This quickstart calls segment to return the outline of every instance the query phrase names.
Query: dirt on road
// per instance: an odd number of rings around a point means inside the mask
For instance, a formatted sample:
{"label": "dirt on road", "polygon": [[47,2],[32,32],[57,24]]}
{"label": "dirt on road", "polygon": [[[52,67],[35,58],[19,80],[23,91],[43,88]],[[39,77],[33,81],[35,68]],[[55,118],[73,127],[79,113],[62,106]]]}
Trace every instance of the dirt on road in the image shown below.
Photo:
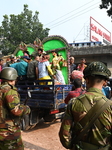
{"label": "dirt on road", "polygon": [[58,134],[60,127],[61,123],[60,120],[58,120],[54,123],[44,123],[42,120],[39,124],[38,123],[36,127],[31,130],[26,131],[22,131],[22,138],[24,143],[25,149],[26,150],[67,150],[61,145]]}

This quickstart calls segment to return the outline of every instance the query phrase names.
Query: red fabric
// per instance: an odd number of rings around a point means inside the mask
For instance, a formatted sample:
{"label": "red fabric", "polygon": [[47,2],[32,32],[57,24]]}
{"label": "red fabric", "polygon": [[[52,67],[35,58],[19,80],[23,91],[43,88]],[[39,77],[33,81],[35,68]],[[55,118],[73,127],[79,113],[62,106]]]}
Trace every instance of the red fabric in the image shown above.
{"label": "red fabric", "polygon": [[64,101],[65,101],[65,102],[67,105],[70,100],[72,98],[80,96],[80,95],[85,93],[87,91],[85,91],[80,88],[75,89],[74,91],[70,91]]}
{"label": "red fabric", "polygon": [[79,64],[77,68],[78,70],[83,72],[83,71],[87,65],[83,64]]}
{"label": "red fabric", "polygon": [[[0,65],[0,73],[2,70],[2,65]],[[0,82],[2,82],[2,79],[0,79]]]}
{"label": "red fabric", "polygon": [[81,79],[83,78],[83,73],[81,71],[75,70],[71,73],[71,78],[74,79],[78,78]]}
{"label": "red fabric", "polygon": [[0,65],[0,73],[2,70],[2,65]]}

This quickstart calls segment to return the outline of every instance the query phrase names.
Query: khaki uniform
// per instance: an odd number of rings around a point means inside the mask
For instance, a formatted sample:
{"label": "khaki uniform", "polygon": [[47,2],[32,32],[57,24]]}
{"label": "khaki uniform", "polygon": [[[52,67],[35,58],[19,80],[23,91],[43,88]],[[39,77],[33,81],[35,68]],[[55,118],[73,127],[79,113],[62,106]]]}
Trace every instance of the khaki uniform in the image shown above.
{"label": "khaki uniform", "polygon": [[78,141],[78,143],[75,143],[74,139],[75,135],[77,138],[77,136],[82,129],[77,123],[78,122],[87,114],[87,110],[85,106],[82,104],[81,99],[83,100],[86,98],[92,106],[94,105],[96,101],[101,100],[102,98],[105,100],[107,99],[103,94],[101,90],[99,89],[94,88],[90,88],[86,93],[76,98],[71,99],[70,103],[68,104],[66,112],[63,120],[62,123],[59,134],[60,140],[63,146],[68,149],[77,150],[95,150],[99,149],[104,150],[111,150],[110,145],[112,139],[110,139],[110,136],[112,136],[112,106],[110,106],[104,111],[101,114],[98,118],[99,124],[100,126],[98,127],[95,123],[93,124],[91,129],[82,137],[81,141]]}
{"label": "khaki uniform", "polygon": [[22,105],[20,104],[20,100],[19,95],[16,88],[12,86],[11,86],[6,82],[0,86],[0,150],[23,150],[24,148],[21,137],[21,131],[19,126],[21,117],[25,114],[29,114],[30,112],[30,108],[27,106]]}

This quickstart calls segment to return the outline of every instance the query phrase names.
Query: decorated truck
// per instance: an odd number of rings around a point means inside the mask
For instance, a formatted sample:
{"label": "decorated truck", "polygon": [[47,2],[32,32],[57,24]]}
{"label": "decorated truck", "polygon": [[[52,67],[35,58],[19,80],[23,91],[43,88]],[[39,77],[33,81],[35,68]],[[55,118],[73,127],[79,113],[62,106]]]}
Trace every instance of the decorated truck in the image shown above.
{"label": "decorated truck", "polygon": [[[45,38],[44,38],[42,42],[37,38],[34,43],[35,44],[26,45],[23,43],[15,50],[14,54],[17,58],[24,55],[24,51],[28,51],[31,55],[36,55],[38,54],[38,50],[41,46],[48,55],[49,53],[50,58],[49,60],[52,65],[53,59],[53,53],[56,52],[61,61],[60,63],[61,69],[60,69],[65,82],[65,84],[60,84],[60,82],[56,82],[54,79],[46,80],[43,81],[47,84],[43,85],[39,84],[42,80],[35,80],[33,85],[31,81],[17,81],[16,86],[20,95],[21,101],[21,103],[26,104],[31,108],[31,112],[30,115],[25,115],[22,121],[21,122],[21,127],[23,130],[27,130],[33,128],[42,118],[46,122],[51,122],[56,120],[57,119],[61,118],[65,110],[66,106],[67,105],[63,102],[68,93],[71,89],[69,74],[70,75],[69,59],[70,55],[70,47],[66,40],[63,37],[55,35],[57,36],[49,36]],[[53,83],[49,85],[48,82],[49,82]]]}

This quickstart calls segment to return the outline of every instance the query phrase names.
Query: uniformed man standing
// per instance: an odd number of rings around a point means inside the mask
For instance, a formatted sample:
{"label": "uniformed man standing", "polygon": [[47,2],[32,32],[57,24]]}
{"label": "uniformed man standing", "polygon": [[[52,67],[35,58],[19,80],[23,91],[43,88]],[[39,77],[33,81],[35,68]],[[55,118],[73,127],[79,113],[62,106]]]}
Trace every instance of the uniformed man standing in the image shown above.
{"label": "uniformed man standing", "polygon": [[62,144],[66,149],[79,150],[112,150],[112,144],[111,146],[112,138],[112,102],[103,95],[102,91],[102,87],[107,80],[111,74],[110,70],[101,62],[91,62],[84,70],[84,77],[86,81],[87,87],[87,92],[84,94],[76,98],[71,99],[70,102],[67,107],[64,118],[63,119],[59,133],[60,140]]}
{"label": "uniformed man standing", "polygon": [[16,88],[15,89],[15,85],[14,87],[17,77],[18,77],[17,72],[14,68],[9,67],[5,67],[1,72],[0,74],[0,78],[1,78],[3,82],[2,83],[0,86],[0,150],[24,150],[24,148],[21,137],[21,131],[19,126],[21,117],[26,114],[29,114],[30,112],[30,108],[26,105],[27,106],[20,104],[20,98]]}

